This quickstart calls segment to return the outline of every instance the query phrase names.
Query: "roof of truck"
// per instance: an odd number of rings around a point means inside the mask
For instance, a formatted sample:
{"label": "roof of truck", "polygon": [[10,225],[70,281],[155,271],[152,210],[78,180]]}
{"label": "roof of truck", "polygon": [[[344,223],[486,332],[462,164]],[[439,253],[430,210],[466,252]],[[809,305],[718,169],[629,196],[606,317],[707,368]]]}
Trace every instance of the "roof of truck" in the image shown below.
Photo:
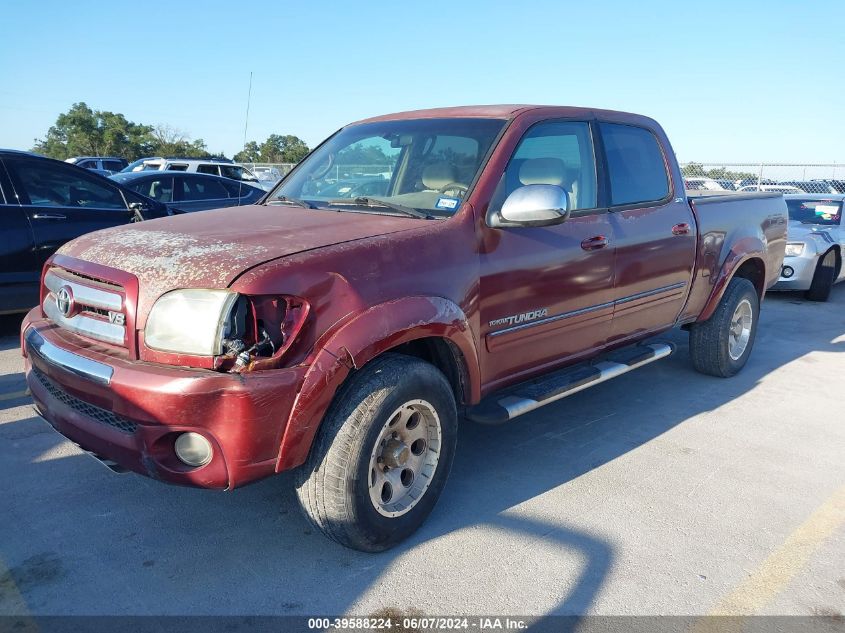
{"label": "roof of truck", "polygon": [[509,119],[521,112],[533,110],[547,110],[551,115],[565,117],[590,117],[601,112],[620,114],[636,117],[642,117],[631,113],[620,112],[583,107],[521,104],[500,104],[498,105],[477,105],[436,108],[407,111],[382,115],[361,120],[355,123],[366,123],[378,121],[424,118],[455,118],[459,117],[474,118],[494,118]]}

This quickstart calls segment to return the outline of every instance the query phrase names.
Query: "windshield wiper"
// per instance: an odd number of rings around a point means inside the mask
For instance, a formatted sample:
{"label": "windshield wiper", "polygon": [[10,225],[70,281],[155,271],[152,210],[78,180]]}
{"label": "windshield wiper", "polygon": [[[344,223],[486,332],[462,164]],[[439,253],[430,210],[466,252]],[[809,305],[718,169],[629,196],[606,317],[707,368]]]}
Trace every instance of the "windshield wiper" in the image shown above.
{"label": "windshield wiper", "polygon": [[271,200],[266,204],[290,204],[301,207],[311,209],[316,209],[317,207],[310,203],[304,200],[287,196],[281,196]]}
{"label": "windshield wiper", "polygon": [[408,216],[424,219],[434,219],[434,216],[410,207],[378,199],[363,197],[358,197],[353,199],[341,199],[328,201],[328,204],[339,206],[343,205],[350,206],[361,206],[369,208],[375,208],[382,207],[394,210]]}

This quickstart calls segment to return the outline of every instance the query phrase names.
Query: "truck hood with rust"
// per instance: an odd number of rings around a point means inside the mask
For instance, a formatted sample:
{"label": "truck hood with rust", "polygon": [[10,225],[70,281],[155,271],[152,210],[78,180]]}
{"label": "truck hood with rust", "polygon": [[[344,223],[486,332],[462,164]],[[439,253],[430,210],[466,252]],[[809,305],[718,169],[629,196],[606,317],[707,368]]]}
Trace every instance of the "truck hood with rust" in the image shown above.
{"label": "truck hood with rust", "polygon": [[420,221],[412,218],[364,213],[306,209],[296,207],[251,205],[175,216],[96,231],[73,240],[59,249],[60,254],[129,272],[139,279],[139,312],[147,313],[160,294],[178,288],[226,288],[246,270],[272,260],[314,249],[418,227]]}

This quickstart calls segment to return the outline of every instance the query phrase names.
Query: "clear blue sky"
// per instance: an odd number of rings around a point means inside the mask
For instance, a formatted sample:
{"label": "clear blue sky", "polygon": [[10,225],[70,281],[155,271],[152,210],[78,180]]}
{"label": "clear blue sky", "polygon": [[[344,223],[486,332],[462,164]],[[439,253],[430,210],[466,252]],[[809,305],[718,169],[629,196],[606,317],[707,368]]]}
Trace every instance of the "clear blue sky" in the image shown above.
{"label": "clear blue sky", "polygon": [[772,0],[597,2],[539,1],[293,2],[120,2],[12,0],[3,3],[0,49],[0,147],[29,148],[72,103],[85,100],[92,108],[122,112],[132,121],[173,126],[230,156],[242,146],[249,72],[254,72],[248,139],[262,140],[271,133],[292,133],[314,145],[344,123],[379,113],[436,106],[484,103],[546,103],[622,109],[650,115],[663,123],[681,160],[845,162],[845,1],[827,0],[797,4]]}

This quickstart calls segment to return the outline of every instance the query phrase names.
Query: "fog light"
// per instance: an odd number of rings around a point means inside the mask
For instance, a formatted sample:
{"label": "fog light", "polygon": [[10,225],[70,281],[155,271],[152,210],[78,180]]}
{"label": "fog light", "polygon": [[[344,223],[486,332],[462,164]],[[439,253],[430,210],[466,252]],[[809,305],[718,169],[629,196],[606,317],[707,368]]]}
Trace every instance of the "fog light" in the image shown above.
{"label": "fog light", "polygon": [[782,269],[782,277],[785,278],[791,278],[794,274],[795,272],[793,268],[789,266],[784,266]]}
{"label": "fog light", "polygon": [[201,435],[191,432],[181,434],[176,440],[174,447],[176,455],[181,461],[190,466],[197,467],[205,465],[211,460],[212,454],[212,447],[209,441]]}

